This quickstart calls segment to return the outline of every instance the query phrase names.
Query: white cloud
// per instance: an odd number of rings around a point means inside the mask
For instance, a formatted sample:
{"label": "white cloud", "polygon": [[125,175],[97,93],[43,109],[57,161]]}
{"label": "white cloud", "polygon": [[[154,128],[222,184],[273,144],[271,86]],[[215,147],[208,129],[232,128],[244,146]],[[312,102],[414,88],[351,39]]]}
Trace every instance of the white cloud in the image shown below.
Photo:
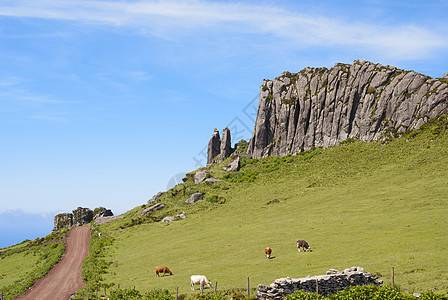
{"label": "white cloud", "polygon": [[196,1],[135,1],[131,2],[115,1],[72,1],[56,0],[46,1],[24,0],[9,0],[0,4],[0,15],[18,17],[27,17],[66,20],[112,26],[136,28],[140,33],[172,39],[187,37],[200,31],[224,35],[249,34],[253,37],[267,36],[285,42],[292,47],[337,47],[342,46],[359,48],[365,51],[399,59],[419,59],[428,55],[433,51],[447,48],[448,40],[446,36],[414,24],[383,25],[344,21],[337,18],[296,13],[274,6]]}

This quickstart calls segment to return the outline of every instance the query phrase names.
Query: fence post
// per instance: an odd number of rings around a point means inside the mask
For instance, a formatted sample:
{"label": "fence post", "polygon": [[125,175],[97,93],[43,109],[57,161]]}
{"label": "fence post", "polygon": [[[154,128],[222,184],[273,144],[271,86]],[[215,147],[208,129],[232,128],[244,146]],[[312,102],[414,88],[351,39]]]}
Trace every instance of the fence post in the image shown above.
{"label": "fence post", "polygon": [[106,297],[107,296],[106,293],[106,285],[104,288],[104,296]]}
{"label": "fence post", "polygon": [[250,295],[250,288],[249,275],[247,278],[247,296],[249,299]]}
{"label": "fence post", "polygon": [[120,289],[120,284],[118,282],[118,289]]}
{"label": "fence post", "polygon": [[178,300],[178,292],[179,288],[177,286],[176,291],[176,300]]}
{"label": "fence post", "polygon": [[217,282],[215,282],[215,287],[214,292],[216,295],[217,291]]}
{"label": "fence post", "polygon": [[392,267],[392,289],[394,289],[394,267]]}
{"label": "fence post", "polygon": [[201,294],[202,296],[203,294],[204,284],[202,280],[200,286]]}
{"label": "fence post", "polygon": [[316,279],[316,294],[320,293],[318,291],[318,279]]}

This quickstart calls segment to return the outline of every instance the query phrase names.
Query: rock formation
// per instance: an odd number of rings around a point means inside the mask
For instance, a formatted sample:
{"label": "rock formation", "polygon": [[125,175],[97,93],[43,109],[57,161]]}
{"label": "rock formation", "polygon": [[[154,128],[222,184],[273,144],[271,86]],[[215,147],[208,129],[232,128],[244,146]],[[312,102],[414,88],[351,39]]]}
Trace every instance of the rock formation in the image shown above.
{"label": "rock formation", "polygon": [[281,156],[299,153],[313,148],[334,146],[347,139],[358,139],[364,141],[371,141],[398,135],[409,130],[416,129],[429,120],[448,112],[448,77],[435,79],[413,71],[405,71],[392,66],[385,66],[360,59],[351,64],[336,64],[332,69],[322,68],[306,68],[298,73],[285,72],[279,77],[272,80],[264,80],[260,92],[259,104],[254,131],[246,153],[252,158],[262,158],[270,155]]}
{"label": "rock formation", "polygon": [[143,216],[153,211],[158,210],[159,210],[165,207],[165,204],[161,203],[158,203],[156,204],[144,209],[141,213],[141,216]]}
{"label": "rock formation", "polygon": [[[94,213],[91,209],[87,208],[78,207],[78,208],[72,211],[72,213],[60,213],[54,217],[54,230],[58,230],[64,228],[69,228],[73,226],[81,226],[90,223],[94,218]],[[95,208],[95,217],[98,218],[104,217],[113,216],[112,211],[103,207]]]}
{"label": "rock formation", "polygon": [[219,131],[215,128],[212,136],[208,143],[207,160],[207,166],[211,165],[216,157],[220,154],[220,152],[221,140],[219,135]]}
{"label": "rock formation", "polygon": [[163,192],[159,192],[153,196],[153,197],[146,202],[149,204],[154,203],[165,193]]}
{"label": "rock formation", "polygon": [[98,207],[100,208],[95,208],[93,212],[93,219],[95,219],[105,217],[109,217],[114,215],[110,209],[107,209],[103,207]]}
{"label": "rock formation", "polygon": [[211,164],[221,162],[232,154],[234,150],[231,146],[231,136],[229,127],[223,130],[223,137],[221,141],[219,134],[219,131],[215,128],[212,136],[209,141],[207,155],[208,153],[207,160],[207,166],[210,166]]}
{"label": "rock formation", "polygon": [[220,146],[220,151],[221,161],[230,156],[230,155],[233,151],[233,150],[231,146],[231,140],[230,129],[228,128],[224,128],[222,138]]}
{"label": "rock formation", "polygon": [[316,288],[317,286],[318,293],[325,296],[355,285],[367,285],[371,284],[376,285],[381,285],[383,282],[370,273],[364,271],[364,269],[360,267],[352,267],[340,272],[333,269],[327,271],[326,275],[312,276],[308,276],[304,278],[289,278],[291,277],[277,279],[269,286],[259,285],[256,293],[257,299],[282,299],[287,295],[293,293],[298,290],[302,290],[309,293],[316,293]]}

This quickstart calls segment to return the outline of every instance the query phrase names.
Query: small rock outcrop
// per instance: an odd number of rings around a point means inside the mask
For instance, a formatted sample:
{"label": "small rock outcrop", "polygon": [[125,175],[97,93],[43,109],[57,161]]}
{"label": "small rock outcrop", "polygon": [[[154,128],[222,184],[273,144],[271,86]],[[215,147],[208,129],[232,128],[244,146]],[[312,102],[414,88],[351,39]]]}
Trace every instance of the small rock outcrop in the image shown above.
{"label": "small rock outcrop", "polygon": [[93,219],[93,212],[91,209],[87,208],[78,207],[77,209],[73,210],[73,226],[81,226],[90,223]]}
{"label": "small rock outcrop", "polygon": [[165,192],[157,192],[159,193],[155,194],[152,198],[147,201],[148,204],[151,204],[156,202],[164,193]]}
{"label": "small rock outcrop", "polygon": [[[64,228],[69,228],[73,226],[81,226],[90,223],[94,218],[94,213],[91,209],[87,208],[78,207],[78,208],[72,211],[72,213],[60,213],[54,217],[54,230],[58,230]],[[95,208],[95,217],[98,218],[110,216],[114,216],[113,215],[112,211],[103,207]]]}
{"label": "small rock outcrop", "polygon": [[95,219],[99,218],[106,217],[114,216],[113,212],[109,209],[107,209],[103,207],[98,207],[100,208],[95,208],[93,212],[93,218]]}
{"label": "small rock outcrop", "polygon": [[381,285],[383,282],[370,273],[364,271],[364,269],[360,267],[351,267],[343,271],[339,271],[332,269],[326,272],[326,275],[312,276],[308,276],[304,278],[289,278],[291,277],[277,279],[269,286],[259,284],[256,293],[257,299],[272,299],[277,300],[282,299],[287,295],[299,290],[302,290],[309,293],[316,293],[316,289],[320,295],[324,295],[333,294],[348,287],[358,285],[367,285],[372,284],[377,285]]}
{"label": "small rock outcrop", "polygon": [[191,195],[185,202],[185,203],[192,204],[198,201],[203,199],[203,194],[201,193],[195,193]]}
{"label": "small rock outcrop", "polygon": [[223,130],[223,137],[221,141],[219,134],[219,131],[215,128],[212,136],[209,141],[207,155],[208,153],[207,160],[207,167],[214,163],[218,163],[221,162],[232,154],[234,150],[231,146],[231,136],[229,127]]}
{"label": "small rock outcrop", "polygon": [[448,74],[443,78],[434,78],[412,71],[405,71],[389,65],[385,66],[361,59],[354,61],[352,65],[339,63],[332,68],[306,68],[298,73],[285,72],[273,80],[264,80],[261,86],[257,116],[252,137],[249,143],[247,153],[250,158],[263,158],[271,155],[278,156],[293,155],[313,148],[334,146],[348,139],[357,139],[367,142],[393,137],[410,130],[418,129],[421,125],[442,114],[448,113]]}
{"label": "small rock outcrop", "polygon": [[144,209],[141,214],[141,216],[143,216],[153,211],[162,209],[163,207],[164,209],[165,204],[162,203],[158,203],[156,204]]}

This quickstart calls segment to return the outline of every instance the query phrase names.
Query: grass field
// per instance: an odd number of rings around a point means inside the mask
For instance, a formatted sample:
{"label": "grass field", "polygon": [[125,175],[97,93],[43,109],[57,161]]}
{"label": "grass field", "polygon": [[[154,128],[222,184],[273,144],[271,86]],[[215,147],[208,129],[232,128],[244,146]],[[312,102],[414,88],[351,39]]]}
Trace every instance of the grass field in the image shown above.
{"label": "grass field", "polygon": [[[279,158],[271,157],[261,160],[244,160],[244,167],[236,174],[209,187],[204,183],[195,185],[191,179],[166,193],[159,199],[168,206],[143,219],[133,216],[141,207],[129,211],[124,219],[100,226],[99,230],[115,239],[112,245],[104,249],[106,258],[111,264],[103,278],[105,283],[114,283],[124,287],[135,287],[143,292],[158,288],[165,288],[173,292],[179,287],[179,293],[190,295],[189,275],[204,274],[213,282],[218,282],[218,289],[245,288],[248,275],[253,289],[260,283],[268,285],[277,278],[324,274],[330,267],[341,270],[353,266],[360,266],[380,277],[386,284],[390,283],[391,268],[395,267],[395,282],[407,293],[429,291],[444,292],[448,290],[448,266],[447,262],[448,237],[448,137],[445,124],[429,128],[417,135],[393,140],[386,144],[357,142],[325,150],[317,149],[301,155]],[[150,222],[182,211],[187,213],[187,219],[168,224]],[[306,239],[314,250],[310,253],[298,253],[295,243],[298,239]],[[206,169],[210,177],[221,178],[227,173],[222,170],[224,163]],[[156,278],[154,272],[155,266],[168,266],[175,275]],[[195,191],[205,192],[205,199],[189,205],[183,202]],[[274,259],[266,260],[263,249],[267,246],[272,247]],[[222,204],[208,202],[212,195],[220,196]]]}

